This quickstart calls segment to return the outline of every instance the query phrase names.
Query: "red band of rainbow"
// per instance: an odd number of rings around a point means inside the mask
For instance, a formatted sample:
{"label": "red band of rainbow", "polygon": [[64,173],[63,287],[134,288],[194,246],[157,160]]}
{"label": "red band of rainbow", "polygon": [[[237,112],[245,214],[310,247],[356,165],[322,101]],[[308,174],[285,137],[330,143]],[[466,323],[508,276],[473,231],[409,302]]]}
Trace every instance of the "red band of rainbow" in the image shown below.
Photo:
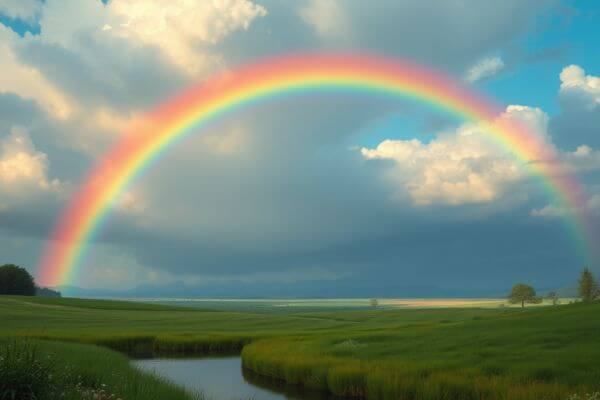
{"label": "red band of rainbow", "polygon": [[365,55],[309,54],[270,59],[223,74],[197,86],[162,105],[147,117],[146,129],[125,135],[97,164],[87,176],[58,220],[40,262],[38,276],[42,285],[55,286],[69,282],[85,254],[86,245],[91,241],[103,218],[109,212],[114,201],[127,185],[170,144],[186,135],[197,131],[201,125],[238,107],[277,96],[298,93],[342,90],[408,98],[423,102],[479,124],[494,141],[505,148],[539,176],[551,201],[571,210],[566,222],[580,247],[578,251],[586,262],[590,259],[595,242],[593,229],[585,215],[585,197],[581,186],[561,168],[554,150],[541,136],[517,123],[497,119],[502,110],[480,96],[466,89],[453,80],[426,68],[406,61]]}

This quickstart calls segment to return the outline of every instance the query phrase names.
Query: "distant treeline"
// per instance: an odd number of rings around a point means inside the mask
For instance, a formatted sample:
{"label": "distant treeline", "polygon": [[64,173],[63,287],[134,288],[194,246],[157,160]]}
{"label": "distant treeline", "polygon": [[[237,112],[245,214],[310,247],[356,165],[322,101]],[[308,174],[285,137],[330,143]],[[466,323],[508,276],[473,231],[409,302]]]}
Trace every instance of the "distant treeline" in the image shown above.
{"label": "distant treeline", "polygon": [[22,295],[29,296],[52,297],[61,297],[61,293],[52,289],[40,287],[36,285],[32,276],[27,270],[19,266],[12,264],[6,264],[1,266],[0,267],[0,295]]}

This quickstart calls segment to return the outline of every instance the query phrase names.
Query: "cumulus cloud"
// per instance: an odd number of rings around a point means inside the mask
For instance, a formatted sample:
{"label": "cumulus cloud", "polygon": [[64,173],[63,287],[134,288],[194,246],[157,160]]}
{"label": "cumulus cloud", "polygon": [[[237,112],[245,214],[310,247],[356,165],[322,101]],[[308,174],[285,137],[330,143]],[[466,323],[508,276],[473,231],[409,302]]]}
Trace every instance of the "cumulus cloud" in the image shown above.
{"label": "cumulus cloud", "polygon": [[0,4],[0,14],[4,14],[12,18],[17,18],[25,21],[30,22],[34,21],[39,14],[42,6],[42,2],[38,0],[3,0]]}
{"label": "cumulus cloud", "polygon": [[31,141],[27,132],[23,128],[14,127],[7,136],[0,138],[0,184],[1,182],[0,190],[5,196],[9,195],[22,197],[22,196],[34,194],[39,191],[46,192],[52,191],[57,193],[61,188],[61,183],[56,179],[52,180],[48,178],[48,162],[46,154],[37,150]]}
{"label": "cumulus cloud", "polygon": [[600,148],[600,77],[587,74],[581,66],[571,65],[564,68],[560,75],[561,86],[559,92],[559,100],[562,112],[551,119],[551,132],[557,143],[563,147],[572,149],[582,145]]}
{"label": "cumulus cloud", "polygon": [[[517,182],[524,176],[523,168],[514,157],[491,142],[477,125],[467,123],[459,127],[456,131],[438,134],[436,138],[427,143],[416,139],[408,140],[387,140],[382,142],[374,149],[362,148],[361,153],[367,159],[392,159],[395,165],[389,172],[389,178],[409,193],[413,202],[418,205],[441,204],[455,205],[473,203],[488,203],[499,199],[506,191],[510,184]],[[542,136],[546,135],[548,117],[541,109],[511,104],[499,118],[516,119],[530,127],[532,131],[537,132]]]}
{"label": "cumulus cloud", "polygon": [[184,0],[166,3],[153,0],[142,2],[123,0],[112,1],[105,5],[101,1],[49,0],[45,2],[38,2],[40,33],[21,37],[6,26],[0,25],[0,92],[14,93],[21,97],[37,101],[48,114],[57,119],[67,121],[74,129],[73,135],[79,149],[102,149],[107,140],[102,138],[106,133],[119,133],[136,118],[136,113],[156,103],[165,96],[189,84],[190,80],[202,77],[217,67],[222,67],[222,54],[213,47],[234,31],[248,30],[253,20],[266,15],[266,9],[247,0],[227,0],[200,2]]}
{"label": "cumulus cloud", "polygon": [[495,201],[502,193],[505,185],[518,179],[522,175],[519,169],[508,155],[501,154],[482,137],[474,126],[462,126],[456,134],[439,136],[427,144],[416,139],[410,140],[385,140],[374,149],[361,149],[363,156],[368,159],[391,159],[396,163],[391,178],[397,181],[409,192],[413,202],[419,205],[481,203]]}
{"label": "cumulus cloud", "polygon": [[181,0],[165,2],[161,0],[150,0],[142,2],[135,0],[120,0],[110,2],[108,6],[109,12],[114,14],[116,21],[111,24],[104,24],[102,30],[126,37],[143,44],[157,46],[176,64],[184,68],[193,75],[198,75],[198,71],[205,71],[207,55],[202,52],[201,44],[215,45],[230,33],[240,29],[247,30],[254,19],[267,16],[267,9],[248,0],[193,1]]}
{"label": "cumulus cloud", "polygon": [[66,119],[71,114],[73,106],[67,96],[62,92],[35,68],[24,64],[20,62],[14,48],[14,44],[21,40],[18,35],[0,23],[0,68],[2,72],[0,75],[0,92],[9,92],[14,93],[26,99],[32,99],[39,103],[49,114],[59,119]]}
{"label": "cumulus cloud", "polygon": [[482,59],[479,61],[468,70],[465,76],[465,80],[470,83],[473,83],[483,79],[488,78],[492,76],[497,74],[504,69],[505,65],[503,60],[499,57],[490,57]]}
{"label": "cumulus cloud", "polygon": [[[488,203],[503,198],[517,195],[510,188],[527,177],[529,173],[516,158],[488,139],[478,126],[468,123],[451,132],[442,132],[429,142],[423,142],[417,139],[407,140],[385,140],[375,148],[361,148],[363,158],[391,160],[394,166],[387,171],[387,179],[399,188],[398,194],[409,193],[411,199],[416,205],[445,204],[456,205],[472,203]],[[600,150],[586,145],[580,145],[573,151],[565,151],[554,145],[548,131],[550,118],[541,108],[518,105],[509,105],[499,119],[515,120],[528,127],[530,133],[539,135],[556,157],[555,173],[577,174],[600,170]],[[566,211],[551,205],[531,211],[531,216],[560,216]],[[540,160],[528,160],[534,162]]]}
{"label": "cumulus cloud", "polygon": [[560,94],[564,96],[577,96],[587,101],[585,105],[588,109],[592,109],[600,105],[600,77],[590,75],[586,75],[585,70],[577,65],[571,65],[564,68],[560,74],[560,79],[561,83],[560,88]]}

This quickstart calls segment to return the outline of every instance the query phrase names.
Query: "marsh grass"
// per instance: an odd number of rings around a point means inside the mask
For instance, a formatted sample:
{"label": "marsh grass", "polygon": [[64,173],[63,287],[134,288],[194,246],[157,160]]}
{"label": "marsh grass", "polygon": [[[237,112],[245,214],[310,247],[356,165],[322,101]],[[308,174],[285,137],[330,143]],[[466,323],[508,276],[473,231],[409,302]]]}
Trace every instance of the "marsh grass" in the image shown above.
{"label": "marsh grass", "polygon": [[[82,387],[99,389],[103,383],[109,392],[122,395],[124,399],[187,399],[191,397],[157,378],[149,378],[130,367],[126,356],[90,344],[111,348],[130,355],[147,354],[191,355],[241,351],[244,368],[273,379],[328,391],[340,396],[373,399],[438,400],[571,400],[588,400],[587,394],[600,390],[600,303],[525,309],[444,309],[344,311],[283,314],[253,314],[249,312],[174,310],[121,302],[114,304],[65,299],[58,303],[31,302],[0,296],[1,335],[79,342],[84,344],[41,342],[39,350],[54,356],[57,364],[71,366],[81,375]],[[114,370],[127,379],[111,375]]]}
{"label": "marsh grass", "polygon": [[119,399],[134,400],[200,400],[201,396],[191,394],[161,378],[143,373],[131,366],[127,357],[117,352],[91,345],[42,341],[7,340],[0,343],[0,400],[53,400],[57,399],[100,400],[115,400]]}
{"label": "marsh grass", "polygon": [[50,359],[44,359],[40,357],[35,346],[29,341],[21,341],[14,340],[0,344],[0,400],[30,400],[41,399],[53,393],[55,385],[52,374],[54,368]]}

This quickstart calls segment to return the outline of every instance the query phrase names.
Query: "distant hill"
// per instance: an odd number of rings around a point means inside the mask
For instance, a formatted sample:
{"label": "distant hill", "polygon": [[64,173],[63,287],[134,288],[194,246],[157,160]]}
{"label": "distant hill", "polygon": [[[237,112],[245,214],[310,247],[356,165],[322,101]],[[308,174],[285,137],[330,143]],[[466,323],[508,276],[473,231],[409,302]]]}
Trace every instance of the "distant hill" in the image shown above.
{"label": "distant hill", "polygon": [[61,286],[56,288],[66,296],[79,297],[132,298],[174,297],[227,298],[374,298],[504,298],[510,289],[451,290],[436,286],[416,285],[404,285],[390,284],[383,286],[381,284],[346,280],[338,281],[319,281],[292,283],[265,284],[242,283],[238,282],[190,286],[180,282],[175,282],[167,285],[157,286],[146,285],[127,290],[95,289],[89,289],[72,286]]}

